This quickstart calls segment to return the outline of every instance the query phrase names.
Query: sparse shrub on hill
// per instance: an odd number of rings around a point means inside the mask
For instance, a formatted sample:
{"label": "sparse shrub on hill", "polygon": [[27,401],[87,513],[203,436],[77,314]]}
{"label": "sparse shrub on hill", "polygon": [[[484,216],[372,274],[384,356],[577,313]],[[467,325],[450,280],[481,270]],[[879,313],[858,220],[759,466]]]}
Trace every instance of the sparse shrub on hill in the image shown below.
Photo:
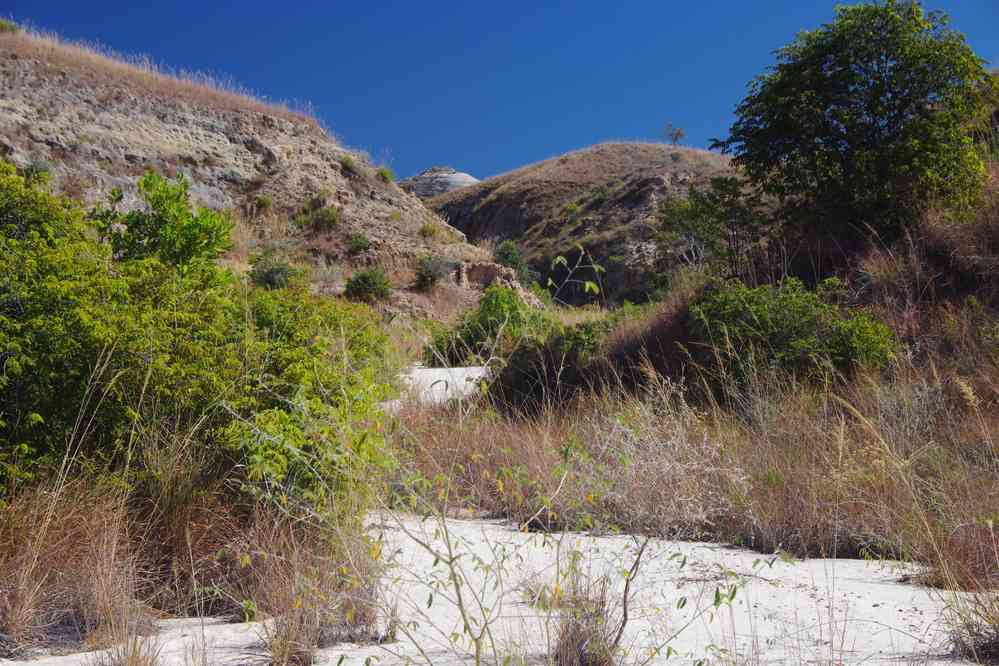
{"label": "sparse shrub on hill", "polygon": [[385,273],[378,267],[357,272],[347,281],[345,289],[345,296],[351,300],[369,303],[387,300],[391,294],[391,285]]}
{"label": "sparse shrub on hill", "polygon": [[288,260],[281,256],[270,247],[262,253],[251,259],[251,269],[248,274],[253,285],[270,289],[283,289],[291,286],[303,277],[304,271],[292,265]]}
{"label": "sparse shrub on hill", "polygon": [[926,12],[916,0],[889,0],[877,3],[839,6],[833,23],[799,34],[792,43],[777,51],[778,63],[750,84],[750,94],[739,104],[729,138],[714,144],[733,155],[752,183],[780,202],[786,219],[828,233],[864,235],[869,227],[884,237],[893,237],[914,223],[933,204],[964,212],[969,211],[981,191],[986,171],[971,134],[983,121],[996,85],[961,33],[951,30],[943,13]]}
{"label": "sparse shrub on hill", "polygon": [[338,208],[331,206],[326,206],[321,204],[317,206],[311,206],[306,208],[293,218],[293,222],[299,227],[317,233],[328,233],[335,229],[340,223],[341,219],[341,213]]}
{"label": "sparse shrub on hill", "polygon": [[440,236],[442,232],[441,228],[437,225],[432,223],[424,223],[420,228],[418,232],[421,237],[427,240],[434,239]]}
{"label": "sparse shrub on hill", "polygon": [[350,256],[355,256],[366,251],[371,248],[371,243],[368,237],[362,233],[356,232],[350,235],[347,241],[347,251]]}
{"label": "sparse shrub on hill", "polygon": [[455,263],[442,257],[428,255],[419,258],[417,263],[416,272],[415,288],[420,291],[432,291],[437,285],[439,281],[446,278],[455,268]]}
{"label": "sparse shrub on hill", "polygon": [[736,280],[717,285],[707,291],[691,307],[691,352],[705,364],[717,365],[718,370],[743,379],[758,369],[780,369],[802,376],[825,376],[834,371],[847,372],[856,367],[883,367],[893,358],[895,343],[891,330],[866,312],[848,313],[834,303],[835,292],[843,287],[837,279],[826,280],[817,292],[808,291],[798,279],[789,278],[775,286],[767,285],[751,288]]}
{"label": "sparse shrub on hill", "polygon": [[348,177],[355,177],[360,174],[360,170],[356,162],[352,156],[345,154],[339,158],[339,162],[342,172]]}
{"label": "sparse shrub on hill", "polygon": [[524,285],[530,284],[535,278],[535,276],[530,269],[519,248],[513,240],[505,240],[498,245],[494,252],[494,260],[501,265],[511,268],[516,272],[518,280]]}
{"label": "sparse shrub on hill", "polygon": [[20,31],[20,27],[15,23],[11,21],[4,19],[0,19],[0,34],[7,33],[15,33]]}
{"label": "sparse shrub on hill", "polygon": [[395,177],[393,171],[387,167],[380,167],[377,172],[377,176],[382,182],[387,184],[395,181]]}

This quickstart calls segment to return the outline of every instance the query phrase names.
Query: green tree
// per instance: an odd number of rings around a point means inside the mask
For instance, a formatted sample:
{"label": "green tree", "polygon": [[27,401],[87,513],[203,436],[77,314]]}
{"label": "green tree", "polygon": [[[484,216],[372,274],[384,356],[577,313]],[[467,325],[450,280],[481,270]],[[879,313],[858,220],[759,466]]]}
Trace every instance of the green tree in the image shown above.
{"label": "green tree", "polygon": [[729,137],[713,145],[733,155],[754,185],[778,199],[790,220],[820,225],[826,231],[841,232],[869,227],[887,235],[902,230],[934,203],[956,210],[966,209],[975,202],[984,181],[985,169],[972,137],[976,125],[983,121],[996,88],[981,59],[969,47],[962,34],[949,28],[945,14],[925,11],[917,0],[889,0],[882,2],[838,7],[834,22],[799,34],[789,45],[776,51],[777,64],[751,82],[748,96],[738,105]]}
{"label": "green tree", "polygon": [[697,265],[714,262],[724,265],[731,276],[739,276],[745,273],[750,249],[759,243],[772,225],[772,221],[765,211],[759,194],[746,187],[741,179],[734,177],[713,178],[709,189],[704,191],[691,187],[686,198],[672,197],[664,201],[659,211],[659,232],[657,237],[661,253],[678,254],[685,263]]}
{"label": "green tree", "polygon": [[494,251],[494,260],[499,264],[512,269],[516,272],[518,280],[525,285],[530,283],[533,277],[531,271],[518,246],[514,241],[509,239],[500,243]]}

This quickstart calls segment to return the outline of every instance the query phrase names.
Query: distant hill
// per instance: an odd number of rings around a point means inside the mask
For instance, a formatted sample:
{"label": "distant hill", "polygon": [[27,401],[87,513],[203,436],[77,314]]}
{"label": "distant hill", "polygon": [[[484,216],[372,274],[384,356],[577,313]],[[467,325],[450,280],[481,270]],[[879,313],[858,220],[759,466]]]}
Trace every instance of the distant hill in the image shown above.
{"label": "distant hill", "polygon": [[466,173],[460,172],[451,167],[443,166],[437,166],[426,170],[414,176],[399,182],[400,187],[422,198],[429,198],[443,194],[478,183],[479,179]]}
{"label": "distant hill", "polygon": [[[20,32],[0,34],[0,156],[21,168],[49,170],[55,190],[89,202],[101,201],[115,186],[124,190],[124,206],[136,205],[135,180],[149,168],[171,176],[182,174],[190,180],[192,199],[208,207],[233,210],[237,218],[236,245],[228,260],[238,267],[245,267],[250,256],[272,246],[311,266],[316,290],[337,294],[348,276],[363,265],[383,265],[398,288],[410,284],[418,257],[432,253],[458,263],[488,261],[486,252],[465,242],[464,236],[441,220],[415,196],[404,191],[364,155],[340,145],[314,118],[201,78],[179,77],[49,36]],[[432,314],[433,305],[415,293],[402,300],[416,302],[418,314]],[[473,291],[454,285],[460,293],[444,299],[454,303],[474,302]],[[325,225],[294,224],[315,210],[323,211]]]}
{"label": "distant hill", "polygon": [[705,187],[711,178],[732,172],[727,157],[707,151],[661,144],[616,142],[600,144],[522,168],[431,199],[428,204],[473,241],[514,239],[521,247],[528,261],[544,280],[556,255],[573,255],[576,244],[582,245],[607,272],[601,276],[606,298],[643,300],[648,288],[648,274],[655,251],[651,241],[656,213],[664,196],[687,193],[689,186]]}

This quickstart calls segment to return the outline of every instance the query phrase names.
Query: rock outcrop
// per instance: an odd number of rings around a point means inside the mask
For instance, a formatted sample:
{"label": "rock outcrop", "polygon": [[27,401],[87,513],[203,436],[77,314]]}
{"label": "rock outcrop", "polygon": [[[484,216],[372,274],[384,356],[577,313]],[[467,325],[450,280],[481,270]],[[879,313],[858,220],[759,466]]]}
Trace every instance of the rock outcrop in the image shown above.
{"label": "rock outcrop", "polygon": [[399,182],[400,187],[422,198],[430,198],[476,184],[481,181],[469,174],[457,171],[451,167],[443,166],[437,166],[426,170],[412,177]]}

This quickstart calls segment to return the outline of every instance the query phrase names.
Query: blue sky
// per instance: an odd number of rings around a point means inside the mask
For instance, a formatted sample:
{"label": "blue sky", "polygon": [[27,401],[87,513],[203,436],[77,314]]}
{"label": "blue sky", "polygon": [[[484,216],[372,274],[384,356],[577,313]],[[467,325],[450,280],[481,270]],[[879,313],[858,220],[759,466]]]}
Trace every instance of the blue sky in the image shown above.
{"label": "blue sky", "polygon": [[[833,17],[832,0],[697,0],[693,1],[457,2],[260,1],[231,2],[176,0],[155,3],[30,1],[4,0],[0,14],[77,39],[96,40],[119,51],[145,54],[174,67],[222,73],[271,98],[310,101],[322,119],[347,145],[366,150],[404,177],[434,164],[449,164],[482,178],[606,139],[656,139],[666,120],[684,128],[690,145],[705,146],[712,137],[724,135],[747,81],[772,61],[771,51],[788,42],[798,30],[815,27]],[[926,6],[946,11],[979,54],[999,67],[999,0],[931,0]]]}

